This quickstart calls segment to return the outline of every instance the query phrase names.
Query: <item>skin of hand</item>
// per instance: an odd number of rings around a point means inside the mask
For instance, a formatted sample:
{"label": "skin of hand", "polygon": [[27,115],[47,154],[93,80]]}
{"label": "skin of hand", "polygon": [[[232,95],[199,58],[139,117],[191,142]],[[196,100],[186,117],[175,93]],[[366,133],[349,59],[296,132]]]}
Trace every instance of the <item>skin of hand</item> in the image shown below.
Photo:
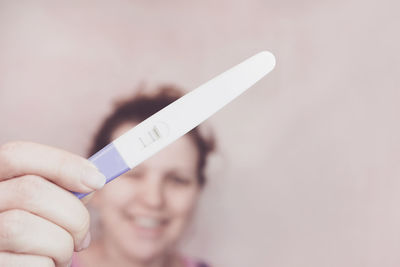
{"label": "skin of hand", "polygon": [[27,142],[10,142],[0,146],[0,266],[51,266],[62,267],[70,265],[73,251],[80,251],[86,248],[90,242],[89,225],[90,217],[84,203],[69,191],[88,193],[101,188],[105,183],[105,178],[92,163],[81,157],[59,149],[39,144]]}

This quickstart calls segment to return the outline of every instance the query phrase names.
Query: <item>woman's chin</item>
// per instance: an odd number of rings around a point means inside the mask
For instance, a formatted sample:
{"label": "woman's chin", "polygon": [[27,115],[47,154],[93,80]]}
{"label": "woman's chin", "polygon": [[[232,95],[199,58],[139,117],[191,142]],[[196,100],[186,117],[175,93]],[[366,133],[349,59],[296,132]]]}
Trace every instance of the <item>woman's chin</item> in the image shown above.
{"label": "woman's chin", "polygon": [[157,223],[150,220],[144,221],[125,221],[125,223],[120,226],[117,240],[118,245],[125,255],[133,260],[134,259],[141,262],[150,262],[161,258],[168,254],[171,249],[173,250],[178,238],[181,234],[180,228],[176,223],[174,224],[169,220],[165,220]]}
{"label": "woman's chin", "polygon": [[154,261],[161,257],[165,253],[165,249],[153,243],[143,242],[145,243],[137,244],[139,243],[131,244],[123,244],[124,248],[123,249],[127,255],[127,256],[133,260],[145,263]]}

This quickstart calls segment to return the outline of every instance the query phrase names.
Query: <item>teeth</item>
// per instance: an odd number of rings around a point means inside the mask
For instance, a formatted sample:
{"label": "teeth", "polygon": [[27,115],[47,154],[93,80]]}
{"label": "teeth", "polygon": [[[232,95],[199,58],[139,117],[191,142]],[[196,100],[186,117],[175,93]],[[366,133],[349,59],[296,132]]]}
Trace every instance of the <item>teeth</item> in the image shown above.
{"label": "teeth", "polygon": [[160,226],[161,224],[161,220],[156,219],[147,217],[135,217],[134,221],[138,226],[146,228],[155,228]]}

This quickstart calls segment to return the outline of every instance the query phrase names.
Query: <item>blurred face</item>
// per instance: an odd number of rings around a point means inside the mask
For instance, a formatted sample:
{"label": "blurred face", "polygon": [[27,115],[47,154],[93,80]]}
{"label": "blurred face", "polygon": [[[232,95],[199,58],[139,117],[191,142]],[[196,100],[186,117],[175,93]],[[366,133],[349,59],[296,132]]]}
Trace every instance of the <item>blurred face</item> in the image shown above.
{"label": "blurred face", "polygon": [[[164,254],[173,247],[181,236],[192,215],[198,196],[200,188],[197,181],[198,150],[190,137],[184,136],[141,164],[110,183],[99,191],[94,201],[100,212],[104,241],[115,249],[136,260],[147,261],[154,259]],[[113,139],[130,129],[135,124],[124,124],[114,132]]]}

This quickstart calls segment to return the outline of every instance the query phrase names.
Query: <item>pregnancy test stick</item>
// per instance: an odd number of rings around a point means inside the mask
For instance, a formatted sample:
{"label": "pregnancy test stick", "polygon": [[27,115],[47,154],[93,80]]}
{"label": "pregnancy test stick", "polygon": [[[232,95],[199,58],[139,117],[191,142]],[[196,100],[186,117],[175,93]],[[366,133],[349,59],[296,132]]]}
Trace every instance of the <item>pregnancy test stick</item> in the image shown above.
{"label": "pregnancy test stick", "polygon": [[[272,53],[264,51],[257,54],[228,70],[178,99],[158,112],[148,118],[116,139],[88,159],[98,168],[101,173],[105,175],[107,183],[136,166],[197,126],[253,85],[272,70],[275,66],[275,58]],[[80,199],[89,193],[80,193],[72,192]]]}

